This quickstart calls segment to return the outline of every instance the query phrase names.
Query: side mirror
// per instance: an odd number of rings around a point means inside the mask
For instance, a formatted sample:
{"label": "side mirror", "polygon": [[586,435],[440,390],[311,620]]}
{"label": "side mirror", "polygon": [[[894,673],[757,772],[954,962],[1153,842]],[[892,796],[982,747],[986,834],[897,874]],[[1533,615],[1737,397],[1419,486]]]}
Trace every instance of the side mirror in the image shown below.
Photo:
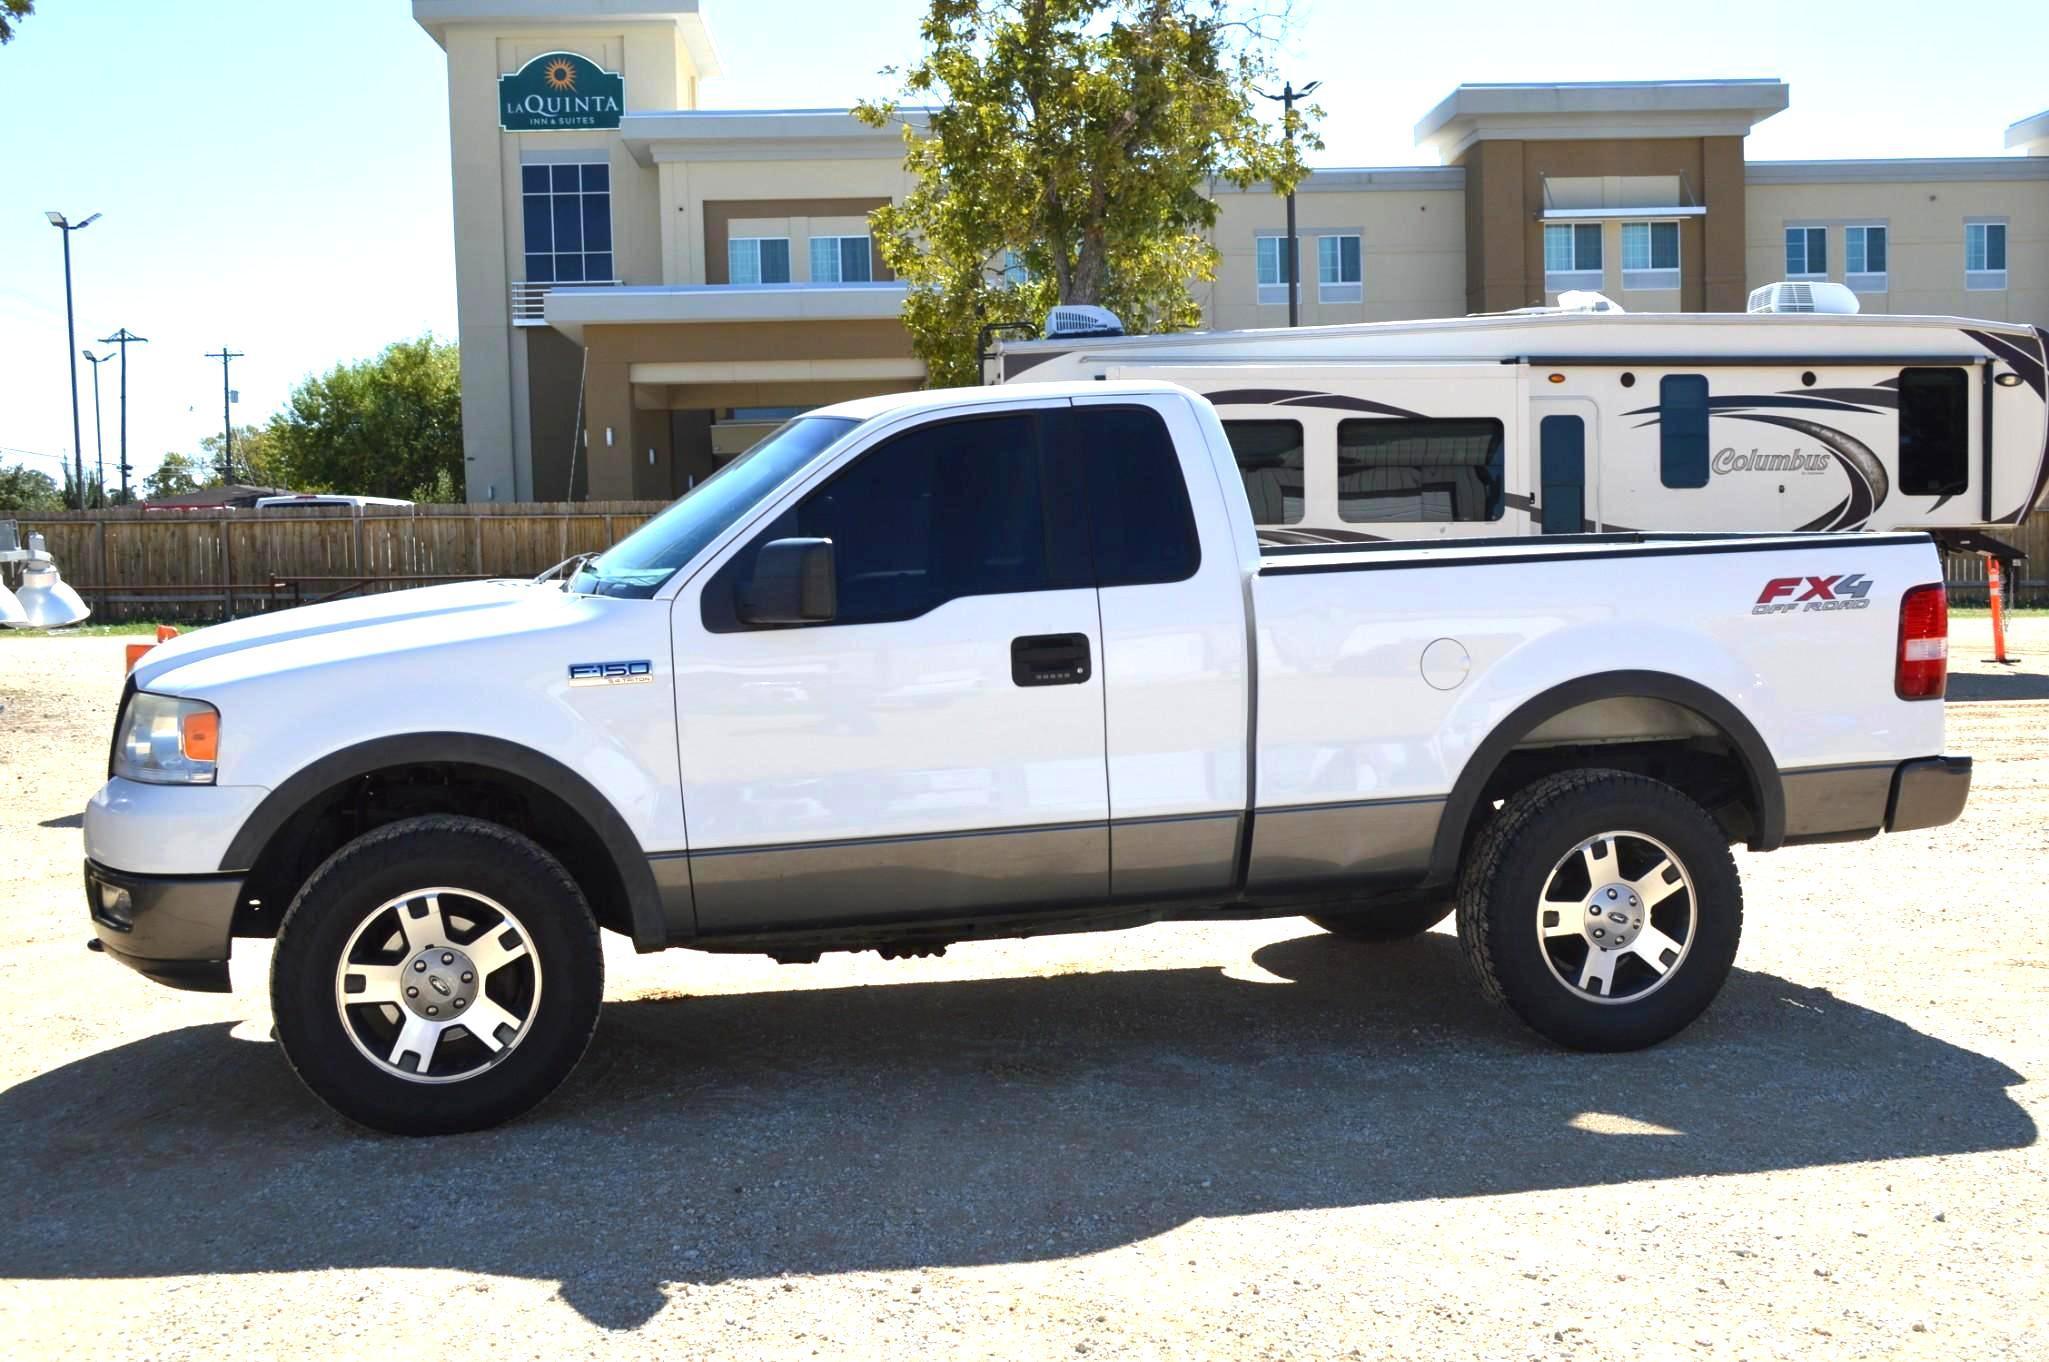
{"label": "side mirror", "polygon": [[836,587],[834,545],[829,538],[792,538],[772,541],[762,546],[755,559],[752,576],[736,591],[736,615],[741,622],[752,625],[786,625],[828,622],[836,616]]}

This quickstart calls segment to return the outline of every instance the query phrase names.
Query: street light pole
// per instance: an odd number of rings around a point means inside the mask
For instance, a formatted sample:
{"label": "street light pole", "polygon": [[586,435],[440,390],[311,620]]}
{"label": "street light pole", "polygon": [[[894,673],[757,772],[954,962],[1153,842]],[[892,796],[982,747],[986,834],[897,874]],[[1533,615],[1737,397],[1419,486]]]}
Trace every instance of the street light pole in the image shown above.
{"label": "street light pole", "polygon": [[112,351],[105,355],[95,356],[90,350],[82,351],[85,359],[92,364],[95,415],[96,451],[96,474],[99,490],[98,500],[101,507],[105,506],[103,421],[98,374],[99,366],[115,357]]}
{"label": "street light pole", "polygon": [[[1286,218],[1288,281],[1288,325],[1292,328],[1299,325],[1299,290],[1300,260],[1297,230],[1295,191],[1291,188],[1286,196]],[[1284,107],[1284,135],[1291,149],[1294,142],[1294,105],[1298,100],[1305,99],[1321,86],[1320,80],[1311,82],[1299,91],[1285,81],[1283,91],[1277,95],[1259,91],[1262,97],[1282,103]]]}
{"label": "street light pole", "polygon": [[231,395],[229,372],[230,361],[234,358],[244,357],[242,352],[233,352],[224,344],[221,352],[210,352],[204,357],[221,359],[223,369],[223,450],[220,471],[222,485],[230,483],[233,475],[232,446]]}
{"label": "street light pole", "polygon": [[100,343],[119,345],[121,358],[120,395],[120,461],[119,470],[121,474],[123,500],[127,499],[129,487],[129,474],[131,470],[127,452],[127,403],[126,362],[127,346],[132,343],[147,343],[147,338],[133,334],[124,327],[109,337],[101,338]]}
{"label": "street light pole", "polygon": [[76,352],[70,244],[70,235],[89,226],[102,215],[96,212],[77,224],[72,224],[62,212],[46,211],[46,219],[62,233],[67,334],[67,368],[69,372],[73,426],[74,480],[80,509],[84,509],[84,488],[78,390],[76,375]]}

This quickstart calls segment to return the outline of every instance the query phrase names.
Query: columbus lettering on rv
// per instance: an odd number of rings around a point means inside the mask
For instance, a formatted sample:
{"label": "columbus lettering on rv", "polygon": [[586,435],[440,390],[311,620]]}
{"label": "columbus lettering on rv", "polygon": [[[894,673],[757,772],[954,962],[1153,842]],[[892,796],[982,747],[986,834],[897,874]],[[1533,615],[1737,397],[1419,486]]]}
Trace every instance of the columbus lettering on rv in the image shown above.
{"label": "columbus lettering on rv", "polygon": [[1754,448],[1747,453],[1741,452],[1732,447],[1724,447],[1713,456],[1712,471],[1718,475],[1741,472],[1821,474],[1830,470],[1832,461],[1826,453],[1807,453],[1797,448],[1787,453],[1764,452]]}

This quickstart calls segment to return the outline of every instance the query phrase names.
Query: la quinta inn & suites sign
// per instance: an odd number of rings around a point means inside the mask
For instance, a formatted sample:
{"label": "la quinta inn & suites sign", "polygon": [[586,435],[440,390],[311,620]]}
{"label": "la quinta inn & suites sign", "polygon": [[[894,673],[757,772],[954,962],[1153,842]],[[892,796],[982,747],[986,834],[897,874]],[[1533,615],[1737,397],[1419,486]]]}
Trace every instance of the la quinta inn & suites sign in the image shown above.
{"label": "la quinta inn & suites sign", "polygon": [[504,131],[523,132],[562,130],[618,129],[624,104],[623,77],[618,73],[608,72],[586,57],[570,52],[551,52],[534,57],[516,72],[499,77],[500,125]]}

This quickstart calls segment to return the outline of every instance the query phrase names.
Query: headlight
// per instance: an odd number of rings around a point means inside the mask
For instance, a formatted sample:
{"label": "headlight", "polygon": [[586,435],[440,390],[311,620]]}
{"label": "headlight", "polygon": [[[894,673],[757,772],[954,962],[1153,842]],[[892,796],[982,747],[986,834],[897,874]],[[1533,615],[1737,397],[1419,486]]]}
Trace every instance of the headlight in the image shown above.
{"label": "headlight", "polygon": [[219,741],[219,711],[204,702],[138,691],[132,696],[124,712],[115,749],[112,774],[128,779],[159,784],[210,784],[214,782]]}

